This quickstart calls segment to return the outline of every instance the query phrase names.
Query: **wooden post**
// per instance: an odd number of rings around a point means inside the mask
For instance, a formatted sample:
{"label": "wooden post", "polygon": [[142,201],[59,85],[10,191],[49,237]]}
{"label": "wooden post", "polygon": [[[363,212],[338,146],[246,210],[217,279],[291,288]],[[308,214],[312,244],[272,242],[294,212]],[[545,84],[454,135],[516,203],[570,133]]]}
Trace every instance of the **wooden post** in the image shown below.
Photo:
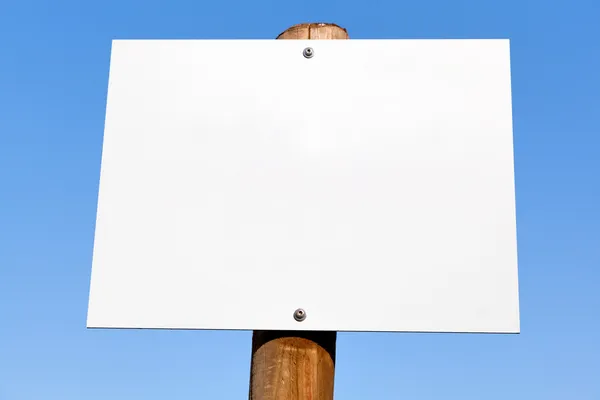
{"label": "wooden post", "polygon": [[277,39],[301,39],[305,40],[308,39],[312,40],[329,39],[349,39],[347,31],[343,28],[335,24],[327,23],[306,23],[292,26],[278,36]]}
{"label": "wooden post", "polygon": [[[334,388],[335,355],[337,332],[289,331],[254,331],[252,341],[252,356],[249,399],[254,400],[332,400]],[[346,30],[334,24],[318,23],[294,25],[279,35],[276,39],[348,39],[348,35]]]}

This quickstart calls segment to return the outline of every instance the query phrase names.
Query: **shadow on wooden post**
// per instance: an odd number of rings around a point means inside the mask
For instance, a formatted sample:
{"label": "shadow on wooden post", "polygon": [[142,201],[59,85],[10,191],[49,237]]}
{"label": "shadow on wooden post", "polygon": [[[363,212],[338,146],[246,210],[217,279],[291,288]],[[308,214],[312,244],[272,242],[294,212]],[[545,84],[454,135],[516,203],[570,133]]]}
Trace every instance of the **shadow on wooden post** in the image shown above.
{"label": "shadow on wooden post", "polygon": [[[335,357],[337,332],[290,331],[253,331],[252,355],[249,400],[332,400],[334,389]],[[279,35],[277,39],[319,40],[342,39],[349,39],[347,31],[335,24],[319,23],[307,23],[293,26]]]}

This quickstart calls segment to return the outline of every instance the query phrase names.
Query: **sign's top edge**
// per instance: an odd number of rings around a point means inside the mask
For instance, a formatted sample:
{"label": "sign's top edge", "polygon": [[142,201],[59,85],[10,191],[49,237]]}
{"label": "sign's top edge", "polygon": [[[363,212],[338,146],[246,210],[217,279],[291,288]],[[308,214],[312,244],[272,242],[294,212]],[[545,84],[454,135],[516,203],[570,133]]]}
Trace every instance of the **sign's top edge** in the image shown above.
{"label": "sign's top edge", "polygon": [[285,43],[303,41],[312,41],[310,42],[321,41],[339,43],[357,42],[390,41],[462,41],[485,41],[489,42],[494,41],[510,41],[510,38],[399,38],[395,39],[389,38],[373,39],[375,38],[367,39],[333,40],[317,40],[303,39],[293,40],[259,39],[154,39],[140,38],[136,39],[130,38],[117,38],[112,40],[112,42],[190,42],[194,41],[201,42],[267,42],[271,41],[281,43]]}

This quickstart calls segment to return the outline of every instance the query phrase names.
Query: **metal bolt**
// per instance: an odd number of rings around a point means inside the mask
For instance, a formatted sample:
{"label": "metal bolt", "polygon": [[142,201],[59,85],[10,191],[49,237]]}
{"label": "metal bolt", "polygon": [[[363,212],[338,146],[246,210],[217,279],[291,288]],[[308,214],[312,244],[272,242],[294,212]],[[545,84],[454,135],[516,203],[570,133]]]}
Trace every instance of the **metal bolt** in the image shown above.
{"label": "metal bolt", "polygon": [[302,308],[298,308],[300,309],[295,310],[294,315],[294,319],[299,322],[301,322],[305,320],[306,318],[306,312]]}
{"label": "metal bolt", "polygon": [[313,57],[314,55],[314,50],[310,47],[308,47],[304,49],[303,53],[304,57],[308,59]]}

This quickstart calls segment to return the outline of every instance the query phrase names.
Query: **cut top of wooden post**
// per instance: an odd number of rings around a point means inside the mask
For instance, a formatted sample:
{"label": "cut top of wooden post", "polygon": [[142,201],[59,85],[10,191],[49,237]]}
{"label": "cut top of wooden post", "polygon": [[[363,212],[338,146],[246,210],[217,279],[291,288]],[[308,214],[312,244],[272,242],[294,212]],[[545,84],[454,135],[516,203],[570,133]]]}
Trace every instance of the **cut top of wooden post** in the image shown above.
{"label": "cut top of wooden post", "polygon": [[347,30],[335,24],[329,23],[304,23],[302,24],[295,25],[289,28],[278,36],[277,39],[294,39],[305,40],[307,39],[314,40],[349,39]]}

